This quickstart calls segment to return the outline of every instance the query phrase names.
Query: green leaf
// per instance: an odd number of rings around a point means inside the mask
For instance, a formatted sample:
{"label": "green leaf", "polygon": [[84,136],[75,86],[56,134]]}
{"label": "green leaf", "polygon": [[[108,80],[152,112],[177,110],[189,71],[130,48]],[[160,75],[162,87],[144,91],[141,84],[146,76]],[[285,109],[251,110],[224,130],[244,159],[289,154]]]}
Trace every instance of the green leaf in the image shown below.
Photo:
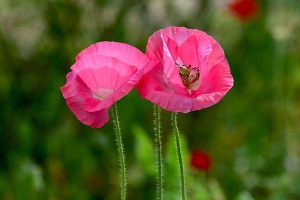
{"label": "green leaf", "polygon": [[155,156],[155,152],[152,140],[150,138],[143,129],[139,126],[133,126],[132,130],[135,136],[135,141],[134,146],[135,144],[134,150],[137,161],[142,167],[146,173],[146,174],[151,176],[155,176],[156,172],[156,168],[155,163],[156,161]]}

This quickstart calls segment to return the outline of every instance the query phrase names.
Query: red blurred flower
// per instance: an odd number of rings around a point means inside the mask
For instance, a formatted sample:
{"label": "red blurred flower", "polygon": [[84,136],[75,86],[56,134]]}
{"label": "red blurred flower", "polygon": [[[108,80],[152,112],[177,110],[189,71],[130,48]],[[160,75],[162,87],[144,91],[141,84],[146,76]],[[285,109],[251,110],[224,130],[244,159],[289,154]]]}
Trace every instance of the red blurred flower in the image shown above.
{"label": "red blurred flower", "polygon": [[148,54],[154,55],[158,58],[159,62],[149,73],[143,77],[138,85],[138,89],[141,97],[147,99],[161,107],[172,112],[180,112],[187,113],[191,111],[203,109],[213,105],[220,101],[233,85],[233,80],[227,60],[221,47],[214,38],[199,30],[195,29],[189,29],[182,27],[168,27],[168,28],[156,31],[148,40],[147,49]]}
{"label": "red blurred flower", "polygon": [[258,14],[259,10],[259,6],[257,1],[255,0],[236,0],[228,5],[231,12],[237,16],[237,17],[243,21],[253,19]]}
{"label": "red blurred flower", "polygon": [[192,166],[196,169],[200,171],[205,171],[205,172],[209,171],[212,165],[212,160],[209,154],[201,150],[193,150],[191,153],[191,157],[190,162],[191,166]]}
{"label": "red blurred flower", "polygon": [[85,49],[77,55],[75,64],[72,65],[71,69],[72,71],[67,74],[67,82],[61,89],[68,106],[81,122],[94,128],[98,128],[104,125],[109,120],[108,111],[109,107],[132,90],[140,79],[143,74],[148,72],[151,68],[151,65],[147,56],[137,49],[127,44],[112,42],[99,42]]}

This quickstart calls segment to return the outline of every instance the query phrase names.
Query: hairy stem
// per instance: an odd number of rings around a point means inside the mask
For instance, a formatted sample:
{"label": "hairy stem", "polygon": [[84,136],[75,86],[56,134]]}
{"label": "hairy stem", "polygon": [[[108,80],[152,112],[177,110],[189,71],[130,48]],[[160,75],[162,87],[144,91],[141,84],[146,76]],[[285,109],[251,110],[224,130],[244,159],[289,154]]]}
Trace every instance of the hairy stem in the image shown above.
{"label": "hairy stem", "polygon": [[181,147],[179,131],[177,125],[177,113],[172,113],[172,119],[174,130],[174,134],[176,146],[178,159],[179,163],[180,178],[181,188],[182,200],[185,200],[186,198],[185,183],[185,179],[184,170],[182,154]]}
{"label": "hairy stem", "polygon": [[122,141],[120,124],[118,116],[117,107],[115,102],[114,105],[112,107],[113,118],[113,122],[115,127],[116,138],[118,150],[120,166],[121,167],[120,171],[121,171],[120,179],[121,193],[121,200],[125,200],[126,198],[126,175],[125,158],[124,149]]}
{"label": "hairy stem", "polygon": [[161,119],[160,112],[161,111],[159,107],[160,106],[154,105],[154,119],[155,127],[154,125],[155,137],[156,149],[157,167],[157,198],[158,200],[162,200],[163,198],[163,171],[162,154],[162,150],[161,131],[161,126],[160,117]]}

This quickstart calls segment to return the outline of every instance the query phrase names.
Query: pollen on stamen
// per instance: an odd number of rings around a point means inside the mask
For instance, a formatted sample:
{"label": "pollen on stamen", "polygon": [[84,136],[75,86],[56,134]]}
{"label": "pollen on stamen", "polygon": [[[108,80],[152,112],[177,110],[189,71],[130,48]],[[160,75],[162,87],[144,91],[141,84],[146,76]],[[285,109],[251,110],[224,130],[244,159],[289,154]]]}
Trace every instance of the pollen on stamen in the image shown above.
{"label": "pollen on stamen", "polygon": [[189,89],[193,88],[192,87],[192,84],[199,80],[200,76],[199,68],[197,67],[192,67],[191,65],[185,66],[187,65],[182,65],[175,63],[179,68],[179,75],[182,81],[183,85]]}

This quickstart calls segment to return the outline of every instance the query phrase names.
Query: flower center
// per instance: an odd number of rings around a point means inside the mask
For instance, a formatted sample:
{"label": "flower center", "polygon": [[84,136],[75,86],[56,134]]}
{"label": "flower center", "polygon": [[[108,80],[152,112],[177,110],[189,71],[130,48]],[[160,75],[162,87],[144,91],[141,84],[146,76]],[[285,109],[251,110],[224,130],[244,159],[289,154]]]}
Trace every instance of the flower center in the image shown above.
{"label": "flower center", "polygon": [[186,88],[191,89],[195,82],[199,80],[200,76],[199,68],[195,67],[190,66],[192,65],[185,66],[187,65],[182,65],[175,63],[178,68],[179,66],[179,75],[181,79],[183,84]]}
{"label": "flower center", "polygon": [[97,93],[92,92],[93,97],[98,99],[102,101],[111,94],[113,93],[113,90],[111,89],[104,88],[100,88]]}

